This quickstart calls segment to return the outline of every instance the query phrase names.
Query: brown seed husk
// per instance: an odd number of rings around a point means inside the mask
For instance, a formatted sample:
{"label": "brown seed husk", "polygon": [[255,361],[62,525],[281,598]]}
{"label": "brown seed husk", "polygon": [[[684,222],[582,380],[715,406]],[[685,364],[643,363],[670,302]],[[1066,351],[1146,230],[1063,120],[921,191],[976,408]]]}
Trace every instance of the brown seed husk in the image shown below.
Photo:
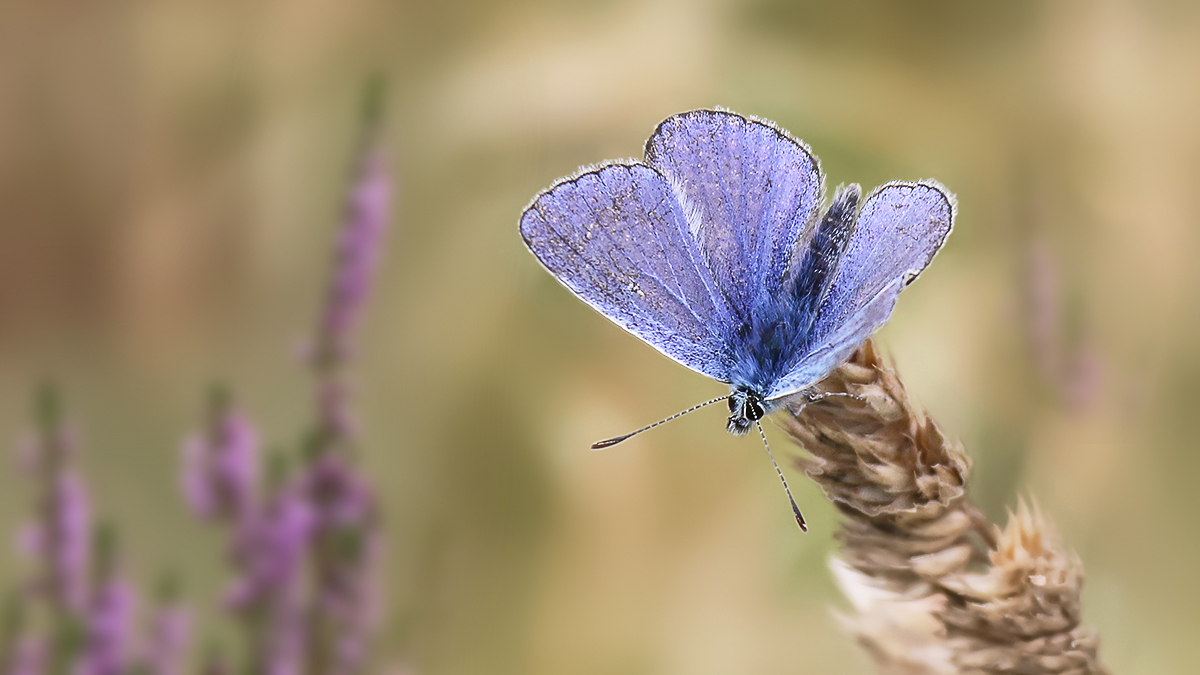
{"label": "brown seed husk", "polygon": [[946,438],[934,422],[913,406],[899,377],[869,339],[852,358],[819,383],[815,396],[796,397],[776,419],[780,425],[809,455],[795,458],[795,464],[817,483],[845,516],[837,537],[842,545],[831,564],[835,577],[855,610],[841,619],[885,674],[1008,674],[1031,675],[1108,673],[1098,660],[1098,637],[1080,623],[1081,561],[1064,548],[1055,530],[1038,508],[1021,501],[1003,529],[989,524],[964,495],[971,464],[959,443]]}

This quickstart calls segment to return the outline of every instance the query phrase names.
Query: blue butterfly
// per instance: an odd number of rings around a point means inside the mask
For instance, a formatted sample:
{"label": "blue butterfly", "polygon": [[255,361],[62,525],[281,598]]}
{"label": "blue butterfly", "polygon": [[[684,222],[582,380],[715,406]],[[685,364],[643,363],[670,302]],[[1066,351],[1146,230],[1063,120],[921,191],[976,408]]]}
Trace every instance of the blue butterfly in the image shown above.
{"label": "blue butterfly", "polygon": [[[807,392],[889,319],[901,291],[927,267],[950,233],[956,210],[954,196],[934,181],[886,183],[864,198],[857,184],[838,189],[822,214],[824,180],[818,161],[806,145],[772,123],[722,110],[697,110],[672,116],[660,123],[645,145],[645,159],[605,163],[561,179],[535,197],[522,214],[519,231],[530,250],[561,283],[600,313],[682,365],[729,385],[730,393],[628,434],[594,444],[594,448],[607,447],[693,410],[726,399],[729,405],[728,431],[742,436],[755,424],[766,443],[759,420],[780,407],[785,398]],[[787,490],[798,524],[806,530],[802,514]]]}

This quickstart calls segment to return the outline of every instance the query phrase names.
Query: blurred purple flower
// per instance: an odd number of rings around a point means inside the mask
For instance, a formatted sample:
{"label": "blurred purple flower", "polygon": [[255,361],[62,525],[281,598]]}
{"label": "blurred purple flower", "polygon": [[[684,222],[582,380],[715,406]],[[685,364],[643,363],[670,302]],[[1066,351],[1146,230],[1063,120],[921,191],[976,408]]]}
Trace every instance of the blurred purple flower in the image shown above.
{"label": "blurred purple flower", "polygon": [[25,636],[17,641],[14,646],[10,661],[6,665],[5,675],[40,675],[46,672],[47,660],[47,652],[45,643],[41,640],[31,636]]}
{"label": "blurred purple flower", "polygon": [[380,606],[380,588],[378,573],[383,541],[379,528],[373,522],[360,528],[353,549],[345,554],[337,568],[339,583],[328,589],[322,599],[326,611],[334,618],[339,629],[334,650],[333,665],[337,674],[357,673],[365,664],[371,639],[378,625]]}
{"label": "blurred purple flower", "polygon": [[306,659],[309,643],[302,602],[297,593],[293,592],[277,597],[274,606],[270,608],[270,618],[261,668],[266,675],[303,675],[306,671]]}
{"label": "blurred purple flower", "polygon": [[41,462],[42,446],[43,440],[37,433],[29,432],[19,437],[17,442],[16,463],[17,470],[24,474],[32,476],[38,473]]}
{"label": "blurred purple flower", "polygon": [[1028,327],[1034,362],[1043,377],[1054,389],[1060,400],[1072,411],[1082,411],[1093,403],[1100,387],[1104,365],[1101,353],[1096,349],[1090,335],[1079,330],[1068,336],[1064,324],[1063,291],[1061,286],[1058,262],[1053,251],[1043,238],[1031,240],[1028,255]]}
{"label": "blurred purple flower", "polygon": [[372,282],[389,216],[390,180],[385,159],[374,135],[369,134],[347,202],[346,219],[340,233],[331,284],[315,340],[316,401],[318,417],[313,449],[298,478],[314,512],[314,529],[311,547],[313,578],[308,607],[309,667],[336,674],[359,672],[365,663],[368,645],[375,626],[379,593],[376,558],[381,547],[374,494],[368,482],[354,469],[345,450],[358,433],[350,408],[350,385],[342,371],[351,356],[351,344]]}
{"label": "blurred purple flower", "polygon": [[361,527],[371,520],[375,511],[374,498],[370,485],[353,467],[344,456],[326,453],[314,458],[302,477],[304,490],[308,495],[315,508],[318,527],[323,530]]}
{"label": "blurred purple flower", "polygon": [[1043,376],[1050,382],[1058,382],[1061,369],[1061,325],[1060,286],[1058,268],[1052,250],[1042,238],[1031,240],[1028,252],[1028,277],[1027,281],[1029,338],[1035,363]]}
{"label": "blurred purple flower", "polygon": [[45,561],[49,588],[63,606],[77,610],[81,608],[87,595],[87,574],[91,556],[91,514],[86,488],[82,477],[70,470],[63,470],[54,480],[47,519],[37,538],[39,548]]}
{"label": "blurred purple flower", "polygon": [[70,466],[70,458],[77,452],[79,443],[76,430],[59,420],[56,412],[44,421],[45,426],[40,432],[23,439],[20,444],[20,464],[41,486],[39,517],[19,531],[17,548],[40,563],[33,587],[48,598],[57,611],[81,611],[86,601],[88,572],[91,560],[91,516],[88,496],[83,480]]}
{"label": "blurred purple flower", "polygon": [[34,589],[47,595],[53,603],[63,609],[77,612],[82,610],[86,602],[87,578],[91,555],[91,521],[89,504],[85,486],[81,478],[73,472],[63,469],[55,476],[50,477],[42,521],[30,523],[20,530],[17,546],[22,553],[39,562],[40,576],[34,583]]}
{"label": "blurred purple flower", "polygon": [[[261,482],[258,437],[250,421],[218,394],[207,427],[184,442],[181,486],[190,507],[202,518],[219,520],[230,535],[229,556],[236,573],[226,598],[229,608],[243,619],[251,639],[246,671],[268,675],[351,675],[362,671],[376,623],[380,593],[376,576],[382,543],[375,493],[349,460],[349,445],[358,434],[350,410],[351,386],[344,372],[373,282],[389,217],[391,187],[386,158],[373,132],[368,134],[347,197],[327,295],[317,323],[309,361],[316,377],[316,423],[303,464],[269,482]],[[32,590],[49,608],[48,633],[17,642],[18,629],[0,641],[0,664],[9,675],[126,675],[133,670],[151,675],[183,675],[192,628],[189,613],[173,597],[156,609],[136,650],[134,643],[135,588],[117,574],[110,534],[93,539],[92,520],[85,483],[69,461],[78,444],[71,429],[61,422],[57,398],[49,387],[39,401],[39,431],[20,445],[19,464],[38,480],[40,509],[37,520],[23,529],[18,545],[39,563]],[[233,672],[228,662],[219,657],[206,660],[202,672],[217,675]]]}
{"label": "blurred purple flower", "polygon": [[346,202],[345,220],[338,239],[334,270],[324,311],[320,321],[317,358],[322,361],[342,361],[350,356],[352,333],[358,322],[372,282],[389,216],[391,196],[390,177],[384,152],[370,142],[360,160],[355,181]]}
{"label": "blurred purple flower", "polygon": [[364,665],[368,645],[376,623],[379,589],[376,574],[378,556],[382,543],[377,523],[375,497],[369,484],[342,454],[327,453],[313,458],[304,475],[305,490],[315,509],[319,556],[315,611],[321,616],[319,623],[327,632],[330,665],[335,673],[355,673]]}
{"label": "blurred purple flower", "polygon": [[146,670],[149,675],[182,675],[186,670],[186,653],[191,635],[191,616],[185,607],[171,602],[157,609],[149,627],[146,645],[145,660]]}
{"label": "blurred purple flower", "polygon": [[315,522],[315,514],[302,493],[293,486],[284,485],[261,508],[247,514],[236,524],[233,556],[240,575],[227,596],[228,604],[235,609],[245,609],[270,603],[294,583],[302,569]]}
{"label": "blurred purple flower", "polygon": [[200,516],[206,518],[237,518],[248,512],[256,496],[259,464],[257,434],[248,419],[241,413],[222,405],[215,413],[212,428],[205,433],[196,434],[185,441],[183,448],[184,465],[182,479],[184,493],[192,509]]}
{"label": "blurred purple flower", "polygon": [[83,616],[85,636],[83,648],[74,671],[75,675],[123,675],[129,667],[129,657],[132,621],[135,608],[135,593],[130,585],[118,578],[110,578],[102,581],[97,587]]}
{"label": "blurred purple flower", "polygon": [[331,376],[322,378],[316,385],[318,412],[320,423],[329,440],[354,439],[358,434],[358,425],[350,410],[350,384],[341,379]]}
{"label": "blurred purple flower", "polygon": [[1066,374],[1063,395],[1068,407],[1074,411],[1082,411],[1092,406],[1098,397],[1103,379],[1104,365],[1101,354],[1094,345],[1086,344],[1079,348]]}
{"label": "blurred purple flower", "polygon": [[361,672],[373,627],[379,593],[375,577],[376,560],[380,545],[375,498],[368,482],[354,470],[345,451],[357,432],[350,409],[351,387],[343,372],[352,355],[352,345],[372,283],[389,217],[390,183],[385,157],[373,134],[369,134],[347,197],[344,220],[338,235],[331,279],[307,357],[316,377],[316,420],[302,465],[273,481],[260,498],[247,487],[257,485],[255,444],[238,435],[225,419],[222,433],[190,441],[185,447],[185,490],[196,511],[203,515],[224,512],[232,536],[231,557],[236,576],[227,594],[227,606],[243,618],[250,633],[249,671],[268,675],[347,674]]}
{"label": "blurred purple flower", "polygon": [[64,465],[78,452],[80,441],[78,430],[73,426],[55,418],[51,423],[53,428],[45,428],[22,435],[17,442],[17,468],[28,475],[38,475]]}

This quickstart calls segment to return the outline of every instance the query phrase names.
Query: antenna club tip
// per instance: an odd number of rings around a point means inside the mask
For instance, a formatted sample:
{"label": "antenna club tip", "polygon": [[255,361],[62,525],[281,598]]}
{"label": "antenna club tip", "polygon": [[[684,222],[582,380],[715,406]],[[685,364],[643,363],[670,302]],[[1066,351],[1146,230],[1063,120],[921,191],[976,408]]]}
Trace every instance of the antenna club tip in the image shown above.
{"label": "antenna club tip", "polygon": [[808,533],[808,528],[805,522],[802,518],[797,518],[797,523],[802,532]]}

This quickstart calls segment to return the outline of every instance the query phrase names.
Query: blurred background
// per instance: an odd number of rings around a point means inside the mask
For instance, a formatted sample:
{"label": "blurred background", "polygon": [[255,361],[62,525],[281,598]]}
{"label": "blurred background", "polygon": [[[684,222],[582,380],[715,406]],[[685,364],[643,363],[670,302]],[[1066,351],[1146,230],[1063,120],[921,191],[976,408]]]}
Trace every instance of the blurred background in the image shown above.
{"label": "blurred background", "polygon": [[[207,386],[221,381],[234,390],[269,445],[294,446],[310,412],[309,377],[293,358],[320,305],[356,141],[363,85],[374,72],[387,79],[386,148],[392,160],[396,210],[361,348],[356,394],[363,430],[361,459],[384,500],[386,609],[374,664],[380,673],[851,673],[871,668],[833,617],[843,603],[826,570],[838,518],[816,488],[789,472],[812,531],[800,536],[758,441],[727,436],[716,406],[600,454],[587,445],[723,393],[723,387],[672,363],[576,301],[536,264],[517,236],[517,216],[536,192],[585,163],[640,155],[643,141],[664,116],[714,104],[774,120],[811,145],[831,185],[935,177],[959,196],[957,231],[879,336],[917,398],[974,456],[973,497],[995,519],[1024,494],[1039,500],[1086,565],[1085,620],[1100,630],[1103,658],[1115,673],[1192,672],[1200,609],[1196,418],[1200,289],[1200,5],[1183,1],[1034,2],[701,0],[387,3],[304,0],[294,2],[74,3],[5,2],[0,8],[0,434],[14,441],[29,425],[33,385],[54,377],[79,428],[96,511],[120,526],[129,569],[147,579],[172,569],[205,617],[214,617],[224,577],[220,538],[189,515],[178,491],[180,438],[201,423]],[[6,460],[0,469],[0,533],[15,533],[31,508],[20,476]],[[16,555],[0,555],[0,583],[11,587],[27,569]],[[797,451],[773,428],[767,431],[783,455]],[[227,638],[202,626],[200,643]]]}

